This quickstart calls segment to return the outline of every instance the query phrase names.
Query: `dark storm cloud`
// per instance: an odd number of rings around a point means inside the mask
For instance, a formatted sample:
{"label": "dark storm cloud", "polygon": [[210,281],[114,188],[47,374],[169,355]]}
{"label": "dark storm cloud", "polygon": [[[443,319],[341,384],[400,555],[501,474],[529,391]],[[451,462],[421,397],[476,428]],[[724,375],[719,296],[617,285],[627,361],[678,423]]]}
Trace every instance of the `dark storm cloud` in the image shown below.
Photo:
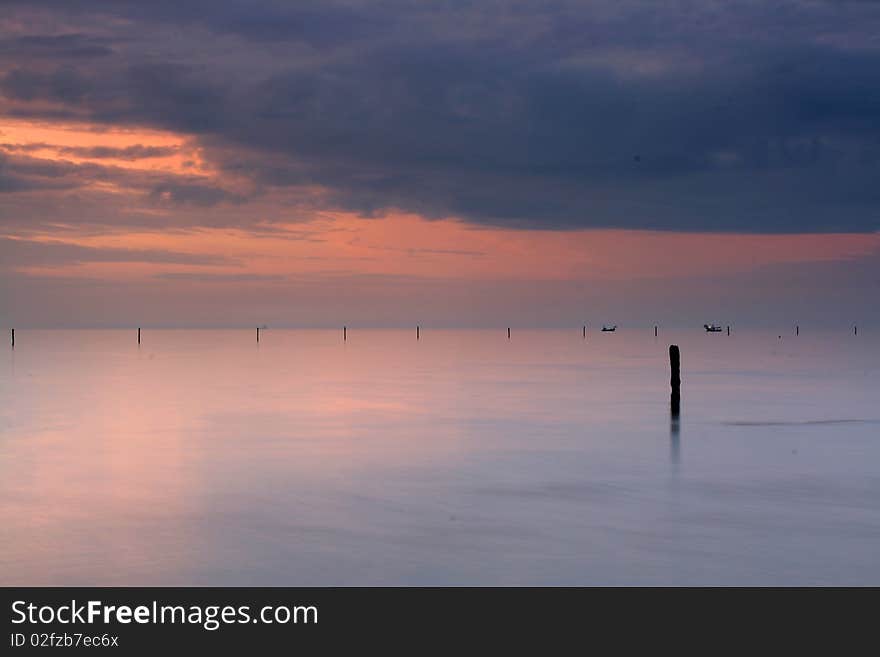
{"label": "dark storm cloud", "polygon": [[134,145],[125,147],[108,147],[104,146],[86,147],[62,147],[57,150],[62,154],[91,159],[116,159],[130,161],[144,159],[168,157],[178,153],[180,149],[174,146],[155,146]]}
{"label": "dark storm cloud", "polygon": [[175,180],[171,180],[154,186],[149,193],[151,200],[159,202],[169,202],[209,207],[222,202],[228,202],[239,203],[244,201],[245,197],[212,185],[191,182],[187,183]]}
{"label": "dark storm cloud", "polygon": [[84,99],[94,86],[91,80],[81,75],[74,69],[66,65],[62,65],[47,73],[16,68],[5,74],[0,80],[0,92],[6,97],[14,100],[23,101],[46,100],[74,104],[78,103]]}
{"label": "dark storm cloud", "polygon": [[406,8],[402,1],[369,0],[342,2],[327,0],[301,0],[295,3],[284,0],[155,0],[146,3],[141,0],[54,0],[7,0],[6,4],[24,6],[29,9],[42,8],[80,18],[112,16],[140,23],[169,23],[185,27],[204,26],[216,32],[240,35],[258,41],[284,41],[295,39],[322,45],[330,42],[344,44],[351,40],[373,37],[376,32],[396,23],[397,10]]}
{"label": "dark storm cloud", "polygon": [[77,168],[67,163],[8,156],[0,149],[0,193],[36,190],[43,190],[48,191],[62,189],[70,189],[83,185],[82,181],[70,176]]}
{"label": "dark storm cloud", "polygon": [[[122,2],[69,1],[20,4],[22,14],[40,6],[63,14],[85,44],[90,34],[84,26],[109,13],[125,20],[114,34],[106,20],[94,40],[114,38],[116,58],[99,57],[100,65],[59,56],[52,65],[23,56],[0,79],[0,90],[17,116],[68,113],[107,123],[148,125],[195,134],[220,170],[249,178],[261,188],[314,185],[327,188],[326,203],[371,215],[395,207],[433,217],[460,216],[469,221],[503,226],[563,228],[610,227],[771,232],[876,230],[880,224],[880,9],[876,3],[750,2],[655,3],[651,2],[446,2],[442,3]],[[153,196],[205,204],[244,200],[191,186],[179,190],[167,182]],[[191,43],[173,39],[177,29],[190,30]]]}
{"label": "dark storm cloud", "polygon": [[54,59],[58,58],[67,59],[95,58],[109,56],[114,52],[109,41],[105,39],[92,37],[88,35],[71,33],[56,35],[28,35],[12,38],[6,38],[0,39],[0,60],[12,58],[26,58],[30,60],[42,58]]}
{"label": "dark storm cloud", "polygon": [[[203,176],[194,176],[128,169],[92,163],[76,163],[64,160],[54,160],[4,153],[4,147],[0,144],[0,194],[27,191],[44,191],[85,189],[97,182],[109,183],[118,188],[132,191],[154,204],[191,205],[209,207],[225,202],[232,203],[241,203],[247,200],[246,196],[223,188],[212,183],[210,179]],[[110,152],[117,151],[132,160],[142,147],[135,146],[133,151],[128,148],[106,150]],[[160,155],[147,151],[146,157]],[[20,149],[6,147],[7,151],[16,151]],[[80,149],[90,153],[91,148]],[[34,144],[41,148],[45,144]],[[107,152],[106,157],[114,157]],[[68,217],[60,216],[62,221]]]}

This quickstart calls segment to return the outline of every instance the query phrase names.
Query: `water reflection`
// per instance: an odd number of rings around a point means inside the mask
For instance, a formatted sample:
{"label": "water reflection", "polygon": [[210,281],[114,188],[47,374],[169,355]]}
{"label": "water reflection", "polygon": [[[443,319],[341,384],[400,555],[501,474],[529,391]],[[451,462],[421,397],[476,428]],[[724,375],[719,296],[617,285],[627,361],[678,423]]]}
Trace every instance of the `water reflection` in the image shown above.
{"label": "water reflection", "polygon": [[670,419],[670,461],[675,466],[680,464],[681,455],[680,448],[680,402],[674,402],[671,404]]}
{"label": "water reflection", "polygon": [[[875,537],[880,534],[879,444],[872,423],[823,423],[830,418],[875,418],[880,349],[869,334],[856,341],[811,335],[780,344],[775,335],[740,332],[736,341],[664,328],[664,344],[644,330],[619,330],[612,340],[583,340],[577,331],[519,331],[512,351],[503,331],[423,331],[353,331],[344,343],[339,331],[261,331],[259,346],[249,331],[146,331],[139,350],[131,331],[22,332],[14,355],[0,364],[0,584],[356,585],[363,584],[880,583]],[[667,485],[670,465],[680,463],[680,413],[673,413],[666,339],[682,346],[688,400],[688,472],[673,492]]]}

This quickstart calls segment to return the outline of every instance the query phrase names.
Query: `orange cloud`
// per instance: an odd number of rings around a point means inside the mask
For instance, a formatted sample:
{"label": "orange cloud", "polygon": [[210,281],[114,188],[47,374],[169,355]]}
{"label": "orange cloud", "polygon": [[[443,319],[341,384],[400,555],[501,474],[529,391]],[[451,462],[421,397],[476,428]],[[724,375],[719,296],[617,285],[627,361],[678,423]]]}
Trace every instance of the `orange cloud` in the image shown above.
{"label": "orange cloud", "polygon": [[[165,131],[139,128],[99,127],[91,123],[29,121],[4,118],[0,131],[0,148],[14,152],[24,150],[31,156],[54,161],[66,161],[74,163],[94,163],[126,169],[182,174],[205,174],[210,172],[210,168],[202,158],[201,151],[188,137]],[[141,156],[152,152],[157,155],[147,157],[134,157],[140,152]]]}

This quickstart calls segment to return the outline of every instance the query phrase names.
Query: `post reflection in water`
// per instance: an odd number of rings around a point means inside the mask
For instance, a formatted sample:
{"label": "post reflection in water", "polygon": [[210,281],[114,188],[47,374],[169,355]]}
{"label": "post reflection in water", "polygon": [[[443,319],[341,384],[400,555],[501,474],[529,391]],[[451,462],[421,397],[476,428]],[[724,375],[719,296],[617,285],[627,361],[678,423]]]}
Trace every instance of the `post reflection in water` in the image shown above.
{"label": "post reflection in water", "polygon": [[678,465],[680,461],[680,401],[676,399],[673,394],[673,399],[671,403],[670,414],[670,460],[673,465]]}

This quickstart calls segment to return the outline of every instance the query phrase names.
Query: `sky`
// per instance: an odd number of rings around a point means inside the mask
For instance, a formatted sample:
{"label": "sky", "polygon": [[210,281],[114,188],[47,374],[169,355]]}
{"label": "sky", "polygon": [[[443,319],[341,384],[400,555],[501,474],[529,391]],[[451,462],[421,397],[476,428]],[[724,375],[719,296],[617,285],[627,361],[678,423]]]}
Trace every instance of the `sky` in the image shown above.
{"label": "sky", "polygon": [[10,327],[241,326],[461,326],[702,325],[871,324],[880,318],[880,3],[869,0],[584,1],[220,0],[0,0],[0,324]]}

